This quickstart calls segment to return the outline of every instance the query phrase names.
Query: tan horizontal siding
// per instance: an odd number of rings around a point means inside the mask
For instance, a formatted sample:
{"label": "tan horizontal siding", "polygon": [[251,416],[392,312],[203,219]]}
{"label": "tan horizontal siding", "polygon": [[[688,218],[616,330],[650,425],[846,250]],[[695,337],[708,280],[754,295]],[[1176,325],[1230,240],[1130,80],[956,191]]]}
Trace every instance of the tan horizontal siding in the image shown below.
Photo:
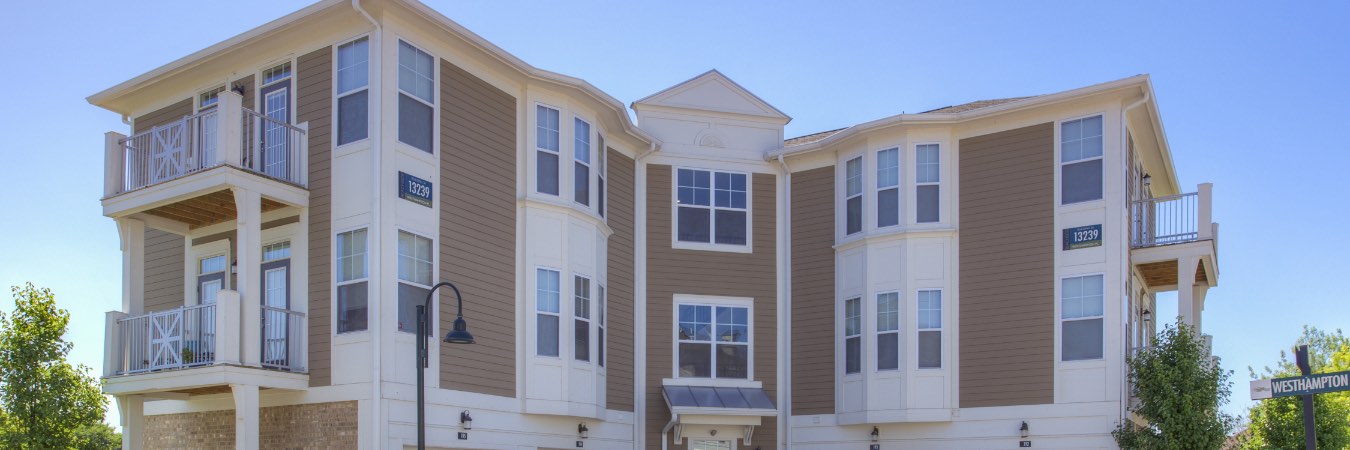
{"label": "tan horizontal siding", "polygon": [[144,312],[151,312],[167,310],[184,306],[184,295],[185,242],[183,236],[154,229],[146,229],[144,236]]}
{"label": "tan horizontal siding", "polygon": [[791,225],[792,329],[813,331],[793,333],[792,342],[792,411],[793,415],[816,414],[832,414],[835,410],[834,371],[834,342],[830,339],[820,339],[820,336],[833,336],[834,321],[835,264],[834,239],[834,165],[791,174]]}
{"label": "tan horizontal siding", "polygon": [[1054,254],[1054,169],[1053,124],[1049,123],[960,140],[960,293],[960,407],[971,407],[1046,404],[1054,401],[1054,303],[1053,292]]}
{"label": "tan horizontal siding", "polygon": [[330,324],[332,307],[331,269],[332,257],[330,246],[331,220],[331,123],[332,117],[331,94],[331,48],[325,47],[299,57],[296,65],[297,101],[297,122],[308,123],[308,173],[310,196],[308,212],[308,273],[309,369],[311,386],[326,386],[331,384],[331,328]]}
{"label": "tan horizontal siding", "polygon": [[634,388],[635,384],[634,359],[634,339],[635,197],[635,160],[613,149],[606,149],[608,156],[607,164],[608,176],[606,189],[609,193],[606,207],[607,221],[614,233],[609,237],[607,269],[608,287],[607,346],[608,352],[606,359],[608,382],[607,391],[607,408],[634,412]]}
{"label": "tan horizontal siding", "polygon": [[[438,345],[441,354],[440,373],[441,385],[451,389],[509,397],[515,397],[515,303],[516,213],[515,98],[449,62],[441,61],[441,102],[439,199],[440,203],[440,280],[454,282],[465,297],[464,314],[478,343],[474,345]],[[456,302],[451,291],[442,290],[439,297],[440,327],[447,332],[453,325]]]}
{"label": "tan horizontal siding", "polygon": [[167,124],[193,114],[193,107],[192,98],[187,98],[155,111],[139,116],[133,119],[133,135],[139,133],[149,130],[156,126]]}

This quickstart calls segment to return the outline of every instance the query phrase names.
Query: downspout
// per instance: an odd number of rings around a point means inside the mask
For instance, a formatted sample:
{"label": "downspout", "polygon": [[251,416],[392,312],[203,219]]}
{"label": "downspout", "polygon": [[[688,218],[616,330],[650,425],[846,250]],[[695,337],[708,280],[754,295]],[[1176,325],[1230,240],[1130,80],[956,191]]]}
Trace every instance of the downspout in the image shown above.
{"label": "downspout", "polygon": [[672,414],[670,421],[664,426],[661,433],[661,437],[662,441],[661,446],[662,450],[667,450],[668,444],[668,434],[671,429],[677,423],[679,418],[678,414]]}
{"label": "downspout", "polygon": [[[372,337],[373,361],[371,414],[372,448],[379,448],[382,434],[382,370],[380,346],[380,307],[368,308],[372,313],[369,322]],[[382,27],[370,14],[361,7],[360,0],[351,0],[352,7],[372,25],[373,29],[370,48],[374,54],[381,55],[378,59],[368,56],[368,60],[375,60],[377,64],[371,64],[375,69],[372,74],[368,91],[371,95],[368,121],[372,118],[381,118],[382,86],[382,58],[381,43]],[[371,231],[368,235],[378,242],[380,238],[380,222],[382,218],[381,191],[381,141],[382,120],[377,120],[371,135],[372,149],[373,197]],[[374,264],[372,272],[368,276],[370,280],[380,280],[380,264]],[[377,245],[372,248],[384,248]],[[376,282],[372,286],[380,284]]]}
{"label": "downspout", "polygon": [[[1122,109],[1120,126],[1121,134],[1121,152],[1132,156],[1133,152],[1128,152],[1129,138],[1127,118],[1129,111],[1144,104],[1150,100],[1151,94],[1148,89],[1144,89],[1143,97],[1127,105]],[[1121,402],[1120,419],[1127,419],[1130,413],[1129,408],[1130,390],[1128,381],[1121,384]],[[1125,253],[1126,257],[1126,286],[1132,291],[1133,268],[1132,253],[1129,249],[1127,240]],[[1133,209],[1130,204],[1131,199],[1125,198],[1126,205],[1125,209],[1127,228],[1133,228]],[[1133,314],[1134,304],[1122,308],[1127,318]],[[1128,380],[1128,366],[1122,365],[1121,374],[1121,380]],[[1121,334],[1122,342],[1128,342],[1131,330],[1125,329]],[[1134,292],[1126,292],[1127,297],[1134,299]],[[1126,161],[1125,164],[1132,166],[1134,161]],[[1122,192],[1129,192],[1128,184]],[[1134,180],[1126,179],[1125,183],[1130,183]]]}
{"label": "downspout", "polygon": [[790,368],[791,352],[791,292],[791,172],[786,162],[784,155],[778,154],[777,160],[783,173],[783,198],[781,207],[782,215],[782,236],[779,240],[782,246],[780,249],[783,278],[780,288],[781,292],[779,304],[779,324],[778,328],[781,352],[778,359],[780,384],[778,388],[779,410],[779,422],[777,439],[781,446],[789,446],[785,439],[791,434],[789,429],[791,378]]}

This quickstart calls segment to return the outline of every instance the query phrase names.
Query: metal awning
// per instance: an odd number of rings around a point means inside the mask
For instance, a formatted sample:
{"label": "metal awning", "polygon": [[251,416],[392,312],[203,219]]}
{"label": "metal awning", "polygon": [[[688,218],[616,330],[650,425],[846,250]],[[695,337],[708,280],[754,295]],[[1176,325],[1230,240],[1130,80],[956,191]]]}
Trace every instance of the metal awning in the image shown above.
{"label": "metal awning", "polygon": [[671,420],[666,429],[674,428],[676,439],[708,437],[715,437],[718,428],[739,427],[745,444],[749,444],[754,428],[761,424],[761,417],[776,416],[778,412],[775,405],[763,388],[665,385],[662,393],[671,413]]}

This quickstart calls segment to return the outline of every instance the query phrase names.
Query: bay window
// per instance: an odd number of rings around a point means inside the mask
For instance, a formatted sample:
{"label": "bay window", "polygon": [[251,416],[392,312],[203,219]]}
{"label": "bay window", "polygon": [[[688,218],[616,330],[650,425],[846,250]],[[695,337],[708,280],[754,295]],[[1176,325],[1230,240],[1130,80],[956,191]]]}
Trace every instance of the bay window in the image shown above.
{"label": "bay window", "polygon": [[862,231],[862,187],[863,183],[862,174],[862,157],[860,156],[846,162],[845,186],[846,184],[845,209],[846,236]]}
{"label": "bay window", "polygon": [[554,357],[559,356],[559,344],[561,311],[560,306],[560,273],[554,270],[539,268],[537,272],[536,287],[536,355]]}
{"label": "bay window", "polygon": [[899,224],[900,210],[899,180],[900,176],[899,165],[899,148],[880,150],[877,154],[877,226],[880,228]]}
{"label": "bay window", "polygon": [[940,290],[919,290],[917,296],[918,364],[918,368],[941,368],[942,297]]}
{"label": "bay window", "polygon": [[[416,329],[416,306],[423,305],[432,285],[432,240],[418,235],[400,230],[398,234],[398,258],[397,267],[398,271],[397,298],[398,303],[397,320],[397,330],[401,332],[414,333]],[[432,309],[425,313],[433,317],[434,304]],[[431,332],[429,328],[423,331],[429,336]]]}
{"label": "bay window", "polygon": [[939,205],[940,157],[938,144],[921,144],[916,147],[916,222],[921,223],[939,222]]}
{"label": "bay window", "polygon": [[1103,125],[1102,116],[1096,116],[1062,122],[1060,126],[1061,171],[1061,204],[1065,205],[1069,204],[1103,199]]}
{"label": "bay window", "polygon": [[861,343],[862,321],[861,298],[853,298],[845,300],[844,309],[845,374],[861,373]]}
{"label": "bay window", "polygon": [[591,280],[577,275],[574,279],[574,336],[574,359],[581,361],[590,361],[590,335],[591,303],[590,292]]}
{"label": "bay window", "polygon": [[337,146],[365,139],[368,135],[368,41],[365,37],[340,45],[337,49],[337,75],[336,90],[337,104],[336,108],[337,118]]}
{"label": "bay window", "polygon": [[894,370],[899,368],[899,350],[900,308],[899,293],[895,292],[877,294],[877,317],[876,321],[877,339],[877,370]]}
{"label": "bay window", "polygon": [[367,330],[368,295],[367,282],[368,273],[367,252],[367,230],[363,228],[337,234],[336,239],[335,252],[337,329],[339,333]]}
{"label": "bay window", "polygon": [[560,136],[559,111],[542,105],[537,105],[536,110],[536,191],[543,194],[559,195]]}
{"label": "bay window", "polygon": [[574,178],[573,182],[574,192],[574,201],[583,205],[590,205],[590,170],[591,160],[590,125],[577,117],[574,121]]}
{"label": "bay window", "polygon": [[607,191],[606,188],[607,164],[607,149],[603,135],[597,134],[598,148],[597,162],[598,166],[597,173],[597,211],[600,217],[605,217],[606,211],[605,211]]}
{"label": "bay window", "polygon": [[747,244],[748,204],[747,174],[693,169],[678,169],[676,180],[676,206],[677,240],[687,242],[743,245]]}
{"label": "bay window", "polygon": [[597,299],[597,355],[596,359],[598,366],[605,367],[606,343],[606,331],[607,299],[605,286],[601,285],[597,285],[598,292]]}
{"label": "bay window", "polygon": [[705,378],[749,379],[750,333],[749,308],[734,306],[691,304],[678,304],[677,308],[678,336],[677,366],[680,377]]}
{"label": "bay window", "polygon": [[434,58],[429,54],[400,39],[398,61],[399,68],[398,77],[398,141],[429,153],[433,153],[434,111],[435,100],[434,89]]}
{"label": "bay window", "polygon": [[1101,274],[1077,277],[1063,278],[1061,288],[1061,360],[1066,361],[1099,359],[1103,358],[1104,278]]}

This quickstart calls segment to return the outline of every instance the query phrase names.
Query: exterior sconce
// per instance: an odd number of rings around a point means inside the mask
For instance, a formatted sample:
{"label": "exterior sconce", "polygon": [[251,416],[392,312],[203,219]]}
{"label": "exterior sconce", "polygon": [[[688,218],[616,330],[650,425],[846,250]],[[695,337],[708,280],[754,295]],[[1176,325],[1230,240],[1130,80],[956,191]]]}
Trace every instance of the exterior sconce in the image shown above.
{"label": "exterior sconce", "polygon": [[1027,422],[1023,420],[1020,427],[1020,436],[1023,438],[1029,438],[1029,426]]}
{"label": "exterior sconce", "polygon": [[578,424],[578,436],[582,439],[586,439],[589,437],[588,433],[588,429],[584,423]]}
{"label": "exterior sconce", "polygon": [[464,430],[472,430],[472,418],[468,410],[466,410],[461,412],[460,416],[460,420],[461,426]]}
{"label": "exterior sconce", "polygon": [[875,443],[879,441],[879,430],[878,428],[874,426],[870,434],[870,441],[874,443]]}
{"label": "exterior sconce", "polygon": [[1146,323],[1151,323],[1152,318],[1151,315],[1151,311],[1147,309],[1144,309],[1141,314],[1142,320]]}
{"label": "exterior sconce", "polygon": [[1143,185],[1146,187],[1151,187],[1151,180],[1152,182],[1151,175],[1150,175],[1146,173],[1142,178]]}
{"label": "exterior sconce", "polygon": [[232,91],[241,96],[245,94],[246,89],[244,85],[239,83],[233,84]]}

